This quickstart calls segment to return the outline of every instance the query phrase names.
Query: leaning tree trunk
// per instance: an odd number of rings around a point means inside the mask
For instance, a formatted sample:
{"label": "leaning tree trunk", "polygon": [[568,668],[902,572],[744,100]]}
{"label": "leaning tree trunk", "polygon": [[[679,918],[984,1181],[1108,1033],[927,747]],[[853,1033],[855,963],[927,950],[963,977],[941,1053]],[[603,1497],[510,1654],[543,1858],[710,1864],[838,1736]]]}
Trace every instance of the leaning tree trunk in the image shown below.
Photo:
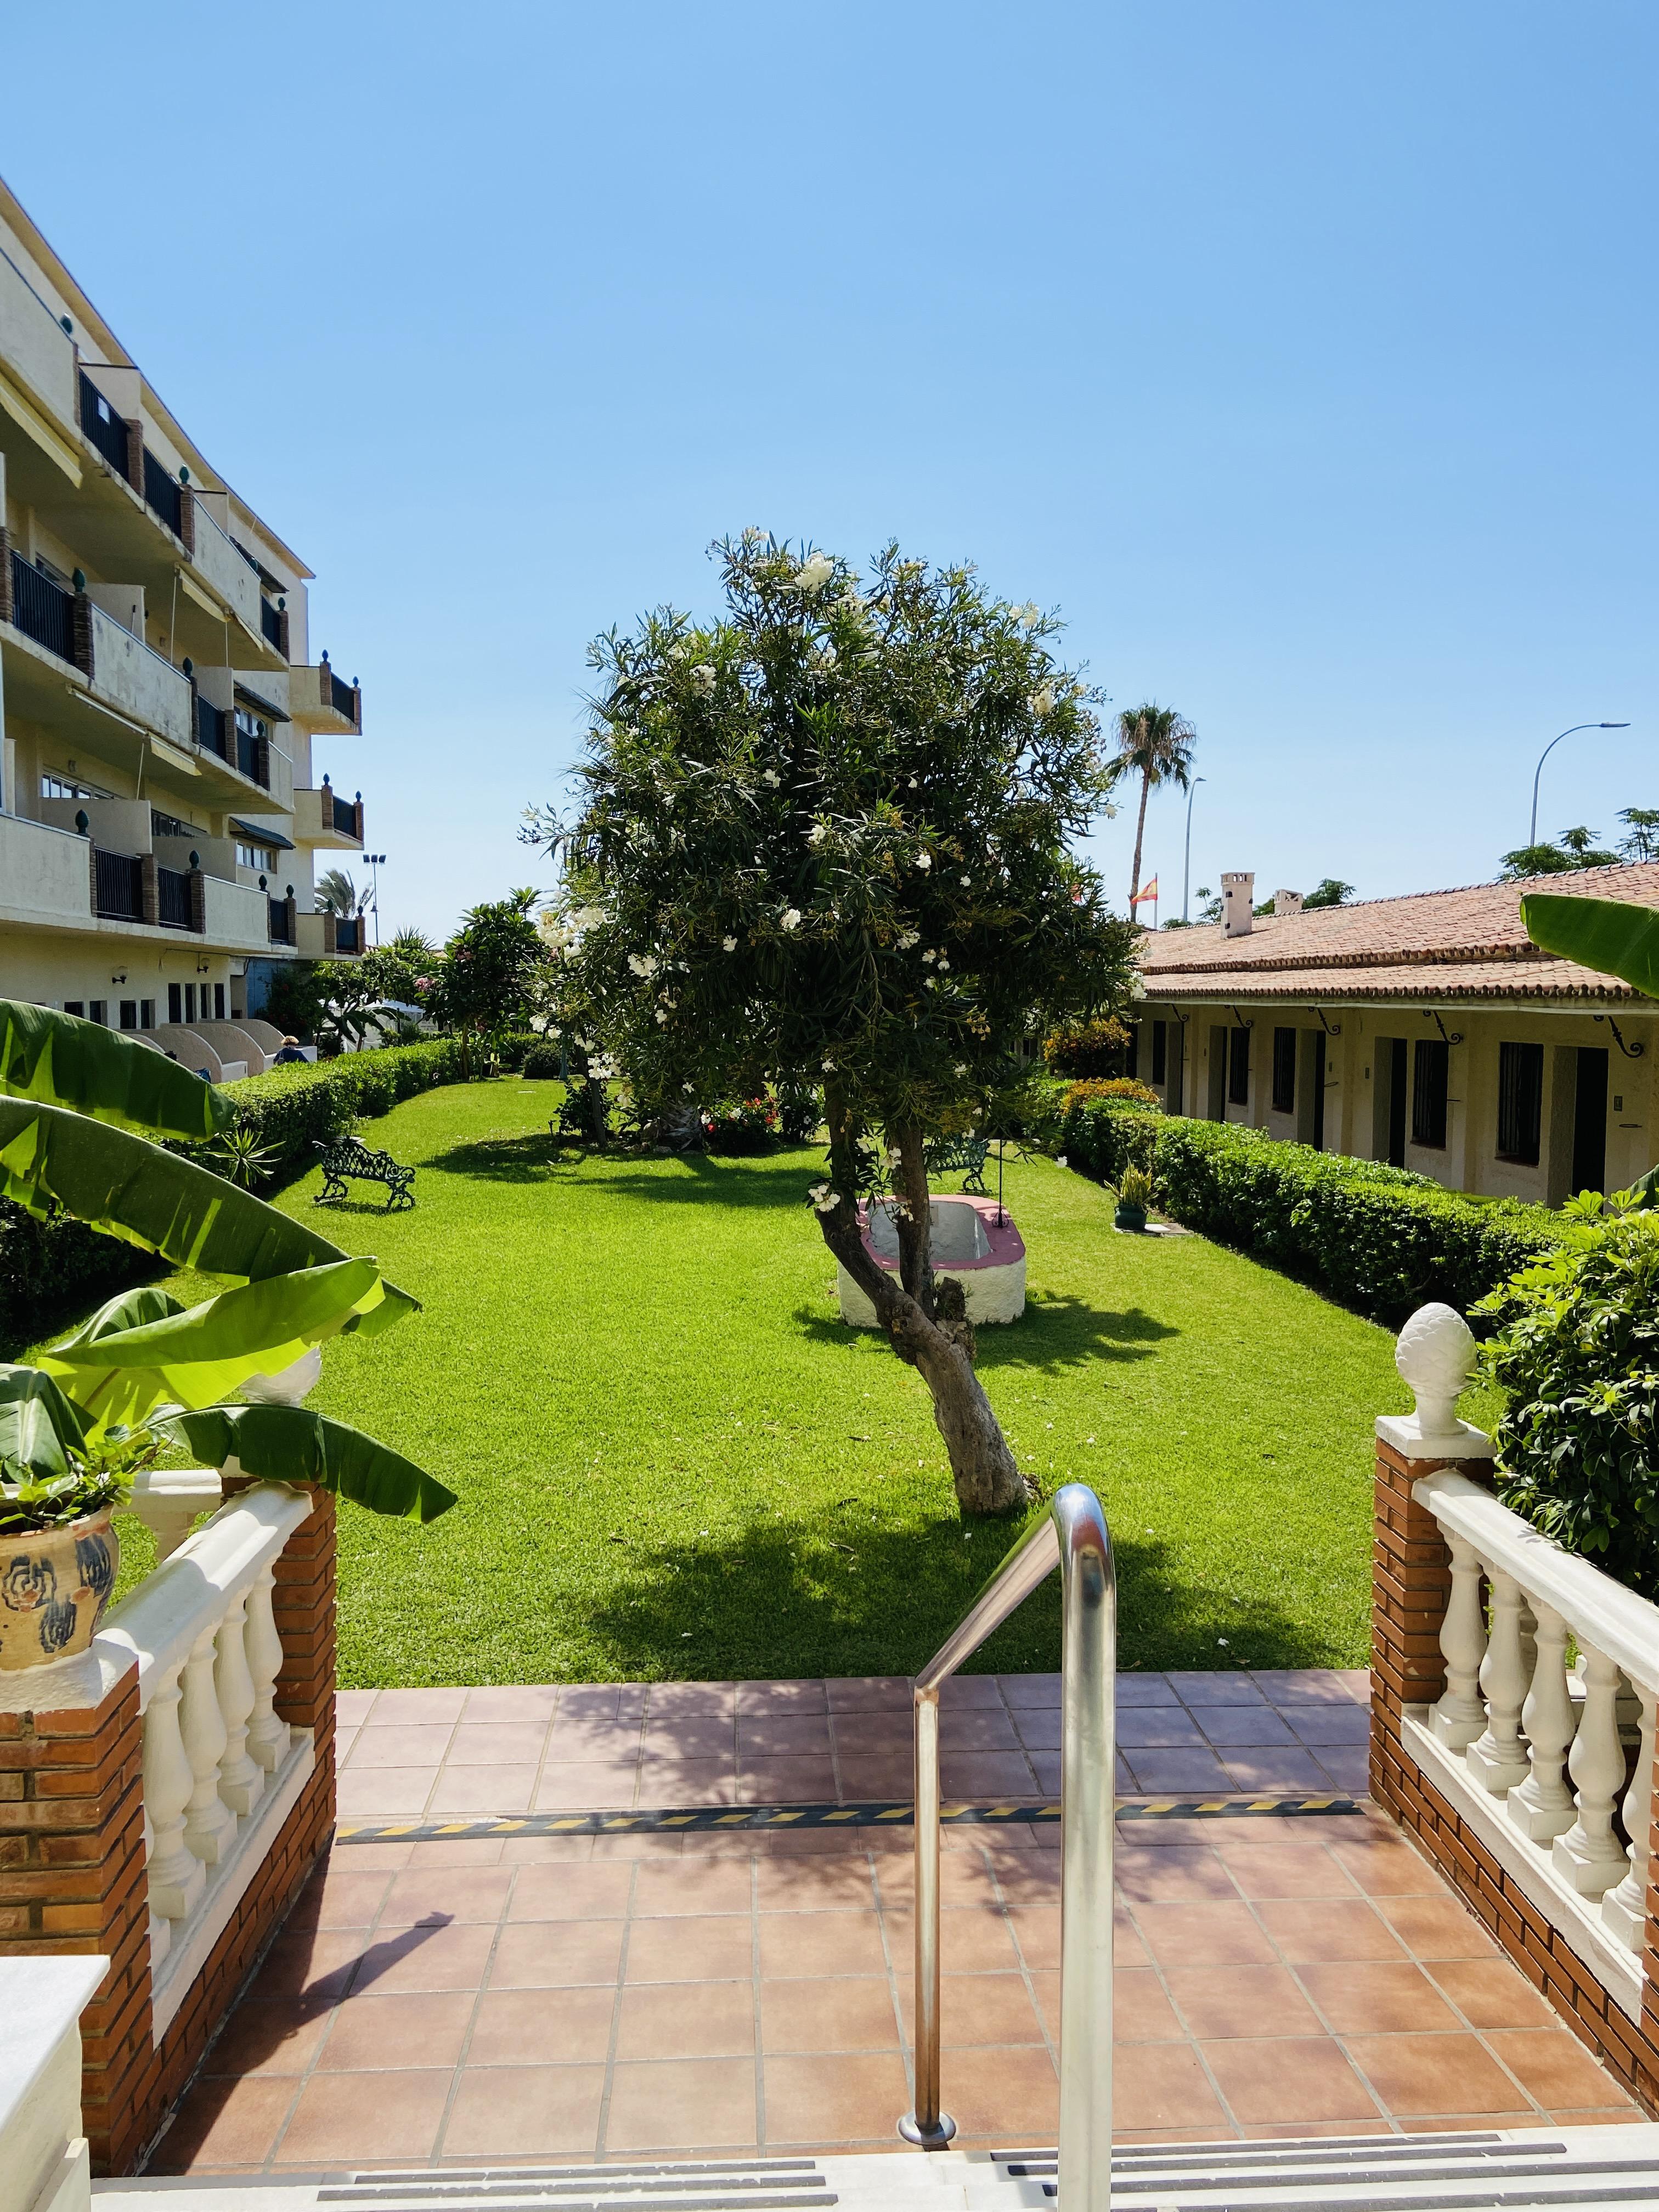
{"label": "leaning tree trunk", "polygon": [[1128,919],[1133,923],[1136,918],[1136,902],[1141,888],[1140,875],[1142,860],[1145,822],[1149,796],[1151,778],[1150,771],[1144,771],[1139,808],[1133,855]]}
{"label": "leaning tree trunk", "polygon": [[854,1147],[832,1098],[827,1098],[831,1134],[831,1168],[837,1203],[818,1217],[825,1243],[868,1297],[896,1354],[919,1370],[930,1390],[936,1424],[947,1448],[957,1501],[964,1514],[1000,1515],[1019,1510],[1031,1496],[974,1370],[975,1342],[960,1283],[952,1278],[936,1285],[931,1261],[931,1221],[921,1131],[913,1126],[894,1133],[900,1156],[895,1180],[900,1266],[897,1279],[872,1259],[862,1242],[857,1215]]}

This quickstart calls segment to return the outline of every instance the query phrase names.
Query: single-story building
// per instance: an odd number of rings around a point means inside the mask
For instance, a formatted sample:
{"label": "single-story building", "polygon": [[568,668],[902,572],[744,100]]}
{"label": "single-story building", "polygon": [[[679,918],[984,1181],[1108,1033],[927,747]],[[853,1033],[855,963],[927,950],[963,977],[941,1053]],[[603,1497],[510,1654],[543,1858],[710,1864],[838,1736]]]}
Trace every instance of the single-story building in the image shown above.
{"label": "single-story building", "polygon": [[1638,863],[1304,911],[1297,894],[1277,893],[1272,915],[1253,914],[1254,875],[1225,874],[1221,922],[1149,933],[1142,941],[1133,1071],[1160,1093],[1167,1111],[1248,1125],[1327,1151],[1393,1162],[1466,1192],[1557,1204],[1578,1189],[1613,1190],[1627,1186],[1653,1164],[1659,1006],[1620,981],[1540,951],[1520,923],[1519,900],[1530,889],[1659,906],[1659,863]]}

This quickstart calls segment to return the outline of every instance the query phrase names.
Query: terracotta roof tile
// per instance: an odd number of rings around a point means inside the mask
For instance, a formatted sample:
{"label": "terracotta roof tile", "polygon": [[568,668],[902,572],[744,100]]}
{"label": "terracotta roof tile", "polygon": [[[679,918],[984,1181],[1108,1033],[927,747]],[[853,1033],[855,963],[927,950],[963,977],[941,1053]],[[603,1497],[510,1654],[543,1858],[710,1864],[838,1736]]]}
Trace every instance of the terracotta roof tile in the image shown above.
{"label": "terracotta roof tile", "polygon": [[1260,918],[1248,935],[1227,939],[1218,924],[1156,933],[1143,939],[1139,960],[1148,995],[1164,998],[1589,998],[1630,1001],[1641,996],[1622,982],[1540,951],[1528,939],[1519,916],[1520,898],[1529,890],[1615,898],[1659,908],[1658,862],[1583,871],[1358,903],[1291,916]]}

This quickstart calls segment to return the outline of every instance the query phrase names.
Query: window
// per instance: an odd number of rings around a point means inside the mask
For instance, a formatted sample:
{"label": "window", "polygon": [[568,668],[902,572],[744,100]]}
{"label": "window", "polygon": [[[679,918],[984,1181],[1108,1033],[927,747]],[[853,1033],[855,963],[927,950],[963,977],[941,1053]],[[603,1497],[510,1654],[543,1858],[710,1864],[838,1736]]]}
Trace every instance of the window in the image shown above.
{"label": "window", "polygon": [[1152,1059],[1150,1080],[1155,1085],[1163,1085],[1167,1080],[1167,1024],[1160,1021],[1152,1024]]}
{"label": "window", "polygon": [[1139,1024],[1129,1024],[1127,1031],[1128,1042],[1124,1058],[1124,1072],[1131,1079],[1139,1076],[1139,1056],[1140,1030]]}
{"label": "window", "polygon": [[138,1027],[137,1001],[125,1000],[119,1001],[119,1027],[124,1030],[133,1030]]}
{"label": "window", "polygon": [[198,839],[204,834],[198,828],[177,817],[152,808],[152,833],[155,836]]}
{"label": "window", "polygon": [[1290,1115],[1295,1111],[1297,1032],[1294,1027],[1275,1026],[1273,1036],[1272,1106],[1275,1112]]}
{"label": "window", "polygon": [[1412,1109],[1412,1143],[1417,1146],[1441,1150],[1446,1146],[1449,1058],[1448,1042],[1437,1039],[1418,1040],[1415,1046]]}
{"label": "window", "polygon": [[174,1024],[181,1024],[183,1018],[183,1000],[182,987],[176,983],[170,983],[167,988],[168,1005],[168,1023]]}
{"label": "window", "polygon": [[1237,1027],[1230,1031],[1228,1065],[1228,1096],[1230,1103],[1243,1105],[1249,1103],[1249,1053],[1250,1034],[1248,1029]]}
{"label": "window", "polygon": [[235,848],[237,861],[247,868],[269,874],[276,872],[276,861],[275,848],[238,841]]}
{"label": "window", "polygon": [[85,1005],[83,1001],[64,1001],[63,1010],[65,1014],[84,1018],[85,1013]]}
{"label": "window", "polygon": [[197,1018],[196,994],[196,986],[191,983],[185,986],[185,1018],[186,1024],[193,1024]]}
{"label": "window", "polygon": [[43,799],[108,799],[114,795],[100,787],[55,773],[43,772],[40,780],[40,795]]}
{"label": "window", "polygon": [[235,708],[234,717],[236,728],[243,735],[254,740],[269,737],[269,726],[265,719],[239,705]]}
{"label": "window", "polygon": [[215,1004],[214,1018],[222,1021],[226,1018],[226,996],[225,987],[222,982],[213,986]]}
{"label": "window", "polygon": [[155,1000],[147,999],[141,1001],[141,1028],[148,1032],[155,1027]]}
{"label": "window", "polygon": [[107,1026],[107,1003],[100,1000],[94,1000],[89,1002],[88,1017],[94,1023]]}
{"label": "window", "polygon": [[1497,1151],[1498,1158],[1518,1164],[1536,1165],[1540,1158],[1543,1078],[1543,1047],[1540,1044],[1503,1042],[1499,1048],[1498,1138]]}

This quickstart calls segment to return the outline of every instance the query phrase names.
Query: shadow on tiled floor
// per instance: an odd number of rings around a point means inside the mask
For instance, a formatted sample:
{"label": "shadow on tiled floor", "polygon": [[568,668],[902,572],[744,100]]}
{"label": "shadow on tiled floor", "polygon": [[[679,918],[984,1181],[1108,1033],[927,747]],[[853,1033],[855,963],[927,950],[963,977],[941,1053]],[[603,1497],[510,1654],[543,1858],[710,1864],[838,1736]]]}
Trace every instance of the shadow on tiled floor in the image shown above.
{"label": "shadow on tiled floor", "polygon": [[[894,2148],[893,2124],[908,2104],[911,1876],[908,1832],[871,1831],[556,1837],[337,1845],[206,2063],[152,2166],[158,2173],[781,2149]],[[1583,2123],[1641,2118],[1390,1823],[1364,1814],[1140,1821],[1120,1826],[1115,2124],[1127,2141]],[[1056,1833],[1027,1826],[945,1830],[944,2092],[966,2144],[1054,2136],[1059,1948]],[[1233,1771],[1223,1711],[1274,1713],[1321,1763],[1333,1755],[1300,1713],[1322,1706],[1340,1728],[1355,1705],[1346,1677],[1303,1678],[1309,1697],[1256,1699],[1263,1678],[1210,1678],[1122,1705],[1204,1738],[1127,1749],[1212,1759]],[[686,1756],[763,1763],[823,1753],[740,1749],[744,1712],[811,1721],[840,1743],[835,1684],[823,1700],[685,1690],[684,1704],[713,1695],[732,1735],[730,1750]],[[1011,1677],[975,1713],[998,1739],[963,1756],[1043,1759],[1015,1717],[1042,1711]],[[635,1777],[651,1763],[649,1710],[624,1723],[616,1690],[599,1724],[633,1731]],[[471,1719],[458,1692],[442,1750],[469,1728],[523,1727],[521,1720]],[[365,1732],[412,1727],[397,1707]]]}

